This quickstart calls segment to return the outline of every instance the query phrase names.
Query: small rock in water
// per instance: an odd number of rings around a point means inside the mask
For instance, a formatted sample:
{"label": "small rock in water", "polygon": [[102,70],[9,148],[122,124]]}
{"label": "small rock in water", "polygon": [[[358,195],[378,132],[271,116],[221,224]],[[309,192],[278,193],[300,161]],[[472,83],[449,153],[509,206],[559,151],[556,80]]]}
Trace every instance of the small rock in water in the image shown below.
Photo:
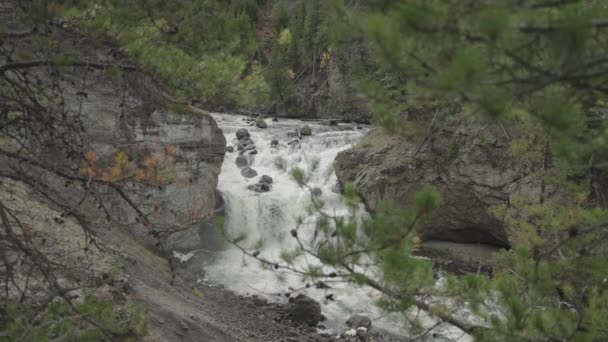
{"label": "small rock in water", "polygon": [[278,118],[277,117],[273,117],[272,120],[274,122],[278,122]]}
{"label": "small rock in water", "polygon": [[251,178],[256,177],[258,173],[253,169],[247,166],[248,167],[244,167],[241,171],[241,175],[247,178]]}
{"label": "small rock in water", "polygon": [[256,126],[260,128],[267,128],[267,124],[262,116],[261,115],[257,117],[255,121]]}
{"label": "small rock in water", "polygon": [[271,142],[271,147],[278,147],[279,143],[279,141],[275,139],[274,138]]}
{"label": "small rock in water", "polygon": [[297,322],[305,324],[312,327],[316,326],[319,322],[321,318],[321,308],[320,304],[311,298],[301,294],[296,297],[290,299],[288,306],[288,314],[289,318]]}
{"label": "small rock in water", "polygon": [[244,138],[249,138],[250,136],[250,134],[247,129],[243,128],[241,129],[239,129],[236,133],[237,140],[240,140]]}
{"label": "small rock in water", "polygon": [[323,193],[322,189],[321,189],[317,187],[316,187],[312,189],[312,195],[315,197],[320,197]]}
{"label": "small rock in water", "polygon": [[346,321],[346,325],[349,327],[354,329],[363,328],[367,331],[371,329],[372,323],[370,318],[366,316],[357,314],[352,316]]}
{"label": "small rock in water", "polygon": [[249,153],[250,155],[254,155],[258,154],[258,151],[254,149],[255,150],[251,150]]}
{"label": "small rock in water", "polygon": [[225,150],[225,152],[230,153],[234,152],[234,147],[232,146],[227,146]]}
{"label": "small rock in water", "polygon": [[267,175],[262,175],[258,183],[263,184],[272,184],[273,182],[273,178]]}
{"label": "small rock in water", "polygon": [[270,191],[270,186],[266,184],[262,184],[258,183],[259,184],[249,185],[247,188],[252,191],[259,192],[259,193],[266,192]]}
{"label": "small rock in water", "polygon": [[301,126],[300,131],[301,135],[305,136],[309,136],[312,135],[312,131],[310,126],[306,125],[302,127]]}
{"label": "small rock in water", "polygon": [[238,155],[236,159],[236,164],[238,168],[241,168],[246,167],[249,165],[249,161],[248,161],[247,157],[246,157],[242,155]]}
{"label": "small rock in water", "polygon": [[238,145],[243,146],[241,147],[245,148],[252,146],[255,146],[255,143],[249,137],[245,137],[245,138],[239,140],[239,141]]}

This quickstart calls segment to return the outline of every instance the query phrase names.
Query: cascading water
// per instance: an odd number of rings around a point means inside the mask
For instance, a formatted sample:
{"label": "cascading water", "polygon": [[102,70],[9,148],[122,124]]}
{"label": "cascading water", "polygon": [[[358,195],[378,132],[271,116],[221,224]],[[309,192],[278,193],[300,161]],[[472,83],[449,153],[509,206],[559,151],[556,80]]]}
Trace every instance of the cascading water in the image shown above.
{"label": "cascading water", "polygon": [[[246,127],[255,143],[257,154],[251,155],[247,154],[252,168],[257,171],[257,177],[245,178],[236,162],[238,151],[226,154],[219,179],[218,188],[225,202],[225,230],[232,236],[246,236],[244,243],[251,246],[257,243],[263,244],[260,250],[264,259],[279,260],[280,253],[294,247],[296,242],[288,232],[295,228],[299,217],[304,218],[305,225],[299,234],[302,241],[312,241],[313,229],[305,229],[307,221],[312,228],[314,220],[306,209],[310,203],[310,193],[299,187],[291,177],[289,170],[296,166],[308,172],[317,164],[307,185],[321,189],[321,197],[327,212],[336,215],[346,214],[348,210],[340,195],[335,192],[337,180],[332,168],[336,155],[361,139],[366,131],[351,125],[342,124],[331,126],[297,120],[282,119],[277,122],[268,121],[268,128],[262,129],[252,125],[241,116],[224,114],[213,114],[214,118],[225,134],[228,146],[237,146],[236,131]],[[307,286],[300,275],[265,269],[258,261],[248,257],[235,247],[229,246],[219,253],[206,268],[206,280],[212,283],[218,283],[239,294],[263,296],[271,300],[286,300],[285,294],[297,290],[321,302],[324,315],[329,319],[324,324],[332,331],[342,331],[344,322],[351,314],[364,314],[372,318],[375,327],[403,337],[407,333],[402,322],[404,317],[387,315],[372,304],[381,297],[378,292],[344,283],[331,283],[331,289]],[[434,329],[435,334],[452,340],[467,341],[471,338],[457,328],[442,324]],[[263,174],[273,178],[272,189],[267,192],[256,192],[247,188],[257,183]],[[312,128],[313,135],[298,138],[296,130],[307,124]],[[318,264],[317,260],[304,256],[298,262]],[[423,326],[432,326],[436,322],[429,317],[423,321]],[[272,146],[273,140],[279,141],[278,146]],[[328,295],[332,295],[331,302],[326,299]]]}

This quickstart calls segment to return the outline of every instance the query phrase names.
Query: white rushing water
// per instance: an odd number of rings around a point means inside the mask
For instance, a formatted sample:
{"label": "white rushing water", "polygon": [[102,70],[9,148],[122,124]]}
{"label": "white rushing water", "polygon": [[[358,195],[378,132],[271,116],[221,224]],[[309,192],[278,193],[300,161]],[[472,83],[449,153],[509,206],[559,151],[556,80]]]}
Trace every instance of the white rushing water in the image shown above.
{"label": "white rushing water", "polygon": [[[332,165],[338,153],[349,148],[363,137],[366,131],[349,124],[330,126],[296,120],[281,119],[276,123],[267,118],[268,128],[260,129],[245,121],[243,116],[223,114],[212,114],[225,135],[229,146],[235,146],[235,152],[226,154],[219,178],[218,188],[225,202],[225,229],[231,236],[246,235],[245,245],[253,246],[257,241],[262,241],[261,255],[266,259],[279,260],[280,253],[294,247],[296,242],[289,232],[296,227],[298,217],[305,217],[305,226],[298,231],[302,241],[312,241],[314,219],[305,211],[310,202],[310,194],[291,179],[289,172],[294,166],[308,171],[317,162],[319,166],[313,173],[308,185],[322,189],[321,197],[326,206],[326,211],[336,215],[347,214],[347,209],[340,195],[335,192],[337,181]],[[387,315],[372,304],[381,297],[377,291],[342,283],[332,283],[330,289],[305,288],[305,283],[299,275],[264,269],[259,262],[246,256],[238,249],[229,245],[214,258],[212,263],[206,266],[206,280],[212,283],[218,283],[239,294],[263,296],[270,300],[286,300],[285,294],[295,289],[321,302],[323,314],[329,319],[324,324],[333,332],[343,331],[345,321],[351,314],[363,314],[372,318],[375,327],[403,337],[407,334],[404,327],[405,318],[397,315]],[[247,128],[258,152],[253,158],[252,168],[259,174],[252,178],[244,178],[235,161],[239,154],[236,148],[236,130]],[[460,341],[471,341],[470,337],[458,329],[443,324],[434,329],[434,335]],[[247,189],[251,185],[256,184],[263,174],[274,178],[270,192],[260,193]],[[300,139],[300,145],[287,143],[299,138],[295,135],[296,129],[308,124],[312,129],[313,135]],[[318,263],[310,257],[301,257],[300,263]],[[422,323],[430,327],[436,322],[428,316]],[[270,146],[273,139],[279,140],[278,148]],[[333,295],[333,301],[327,301],[326,295]],[[360,215],[366,215],[362,207]]]}

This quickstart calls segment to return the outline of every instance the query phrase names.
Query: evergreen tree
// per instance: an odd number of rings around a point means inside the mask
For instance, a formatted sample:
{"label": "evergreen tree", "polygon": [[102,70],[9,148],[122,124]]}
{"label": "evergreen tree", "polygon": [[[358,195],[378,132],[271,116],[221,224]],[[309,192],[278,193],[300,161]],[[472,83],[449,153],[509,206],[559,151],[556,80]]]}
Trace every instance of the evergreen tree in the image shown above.
{"label": "evergreen tree", "polygon": [[[507,124],[524,133],[511,142],[511,151],[519,156],[527,156],[541,179],[537,198],[511,198],[510,203],[495,209],[494,213],[506,222],[512,237],[512,250],[503,252],[492,278],[476,275],[450,280],[455,294],[466,294],[473,304],[480,307],[490,298],[495,298],[501,306],[503,318],[489,317],[494,329],[477,331],[483,341],[538,341],[553,340],[600,341],[608,338],[608,321],[602,318],[608,314],[608,289],[605,276],[608,272],[606,190],[608,131],[604,102],[607,91],[604,87],[606,66],[602,63],[608,37],[604,23],[608,17],[608,8],[603,1],[525,1],[521,2],[437,1],[413,1],[404,2],[366,1],[361,9],[338,8],[335,22],[346,24],[335,29],[346,34],[364,37],[374,58],[376,72],[388,77],[366,77],[360,89],[376,103],[377,119],[393,129],[403,122],[399,113],[408,107],[433,102],[446,106],[455,103],[498,124]],[[545,189],[549,184],[566,192],[568,200],[551,198]],[[384,268],[385,277],[394,273],[406,275],[409,271]],[[379,262],[391,262],[393,255],[378,255]],[[399,95],[395,96],[386,88],[396,90]],[[398,294],[404,290],[397,284]]]}

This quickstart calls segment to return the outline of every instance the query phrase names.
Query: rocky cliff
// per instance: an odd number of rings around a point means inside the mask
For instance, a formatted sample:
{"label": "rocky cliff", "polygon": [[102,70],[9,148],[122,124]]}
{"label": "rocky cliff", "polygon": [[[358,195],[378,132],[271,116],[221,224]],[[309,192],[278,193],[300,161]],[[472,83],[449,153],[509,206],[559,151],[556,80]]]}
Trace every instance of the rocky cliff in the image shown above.
{"label": "rocky cliff", "polygon": [[422,134],[405,135],[391,135],[377,128],[357,146],[338,155],[334,165],[338,177],[341,182],[353,182],[368,209],[373,212],[382,201],[390,201],[400,206],[407,206],[412,202],[414,194],[426,184],[434,185],[442,194],[442,206],[421,233],[424,240],[445,243],[435,244],[435,250],[440,254],[453,243],[480,244],[501,248],[510,247],[509,236],[503,224],[490,213],[490,208],[507,201],[509,196],[526,191],[526,196],[534,196],[535,189],[540,189],[538,180],[527,166],[509,153],[509,136],[505,129],[498,125],[465,113],[459,113],[431,121],[432,114],[414,119],[402,118],[406,122],[424,127]]}

